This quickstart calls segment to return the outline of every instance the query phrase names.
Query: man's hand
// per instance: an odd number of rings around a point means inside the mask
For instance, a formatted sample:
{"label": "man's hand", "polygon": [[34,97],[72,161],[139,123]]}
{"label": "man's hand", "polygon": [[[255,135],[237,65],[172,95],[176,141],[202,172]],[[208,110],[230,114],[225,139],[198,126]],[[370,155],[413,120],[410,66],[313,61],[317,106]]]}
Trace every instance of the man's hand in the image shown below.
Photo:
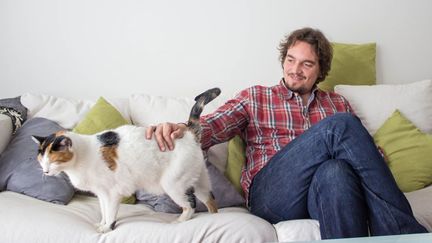
{"label": "man's hand", "polygon": [[174,139],[183,137],[184,133],[187,129],[186,124],[180,123],[179,124],[173,123],[162,123],[155,126],[149,126],[146,131],[146,137],[147,139],[151,139],[153,134],[155,135],[155,138],[161,151],[166,151],[166,146],[170,150],[174,150]]}

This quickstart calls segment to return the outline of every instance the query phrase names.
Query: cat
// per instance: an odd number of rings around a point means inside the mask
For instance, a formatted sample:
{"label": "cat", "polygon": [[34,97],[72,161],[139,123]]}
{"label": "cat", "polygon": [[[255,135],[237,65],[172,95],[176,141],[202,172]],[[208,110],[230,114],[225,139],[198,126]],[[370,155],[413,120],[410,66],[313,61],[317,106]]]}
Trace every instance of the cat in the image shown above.
{"label": "cat", "polygon": [[161,152],[154,138],[150,140],[146,138],[146,128],[130,125],[126,125],[110,130],[104,131],[94,135],[82,135],[68,131],[60,131],[46,137],[32,136],[32,138],[39,146],[37,157],[44,174],[48,176],[55,176],[62,172],[66,173],[75,187],[84,191],[90,191],[98,197],[102,216],[101,220],[97,227],[97,231],[101,233],[109,232],[115,228],[117,213],[121,199],[134,193],[139,189],[143,189],[151,193],[158,194],[166,193],[176,203],[183,209],[182,214],[173,222],[182,222],[191,218],[195,211],[197,198],[204,203],[210,213],[217,213],[218,209],[213,195],[211,191],[211,186],[200,143],[201,129],[199,118],[204,106],[220,94],[220,88],[213,88],[201,94],[195,98],[196,102],[192,108],[187,125],[187,130],[183,137],[175,140],[175,147],[172,151]]}

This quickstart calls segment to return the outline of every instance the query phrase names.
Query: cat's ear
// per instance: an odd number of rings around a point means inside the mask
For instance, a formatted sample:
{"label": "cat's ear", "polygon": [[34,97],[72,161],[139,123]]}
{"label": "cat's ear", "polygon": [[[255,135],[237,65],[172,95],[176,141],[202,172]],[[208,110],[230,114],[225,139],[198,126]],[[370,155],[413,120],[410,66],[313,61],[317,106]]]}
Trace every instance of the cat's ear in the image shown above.
{"label": "cat's ear", "polygon": [[72,146],[72,140],[69,138],[65,136],[61,136],[56,138],[53,144],[53,150],[58,151],[62,151],[69,150]]}
{"label": "cat's ear", "polygon": [[46,137],[36,136],[37,135],[33,135],[31,136],[33,141],[39,145],[40,145],[44,142],[42,141],[45,141]]}

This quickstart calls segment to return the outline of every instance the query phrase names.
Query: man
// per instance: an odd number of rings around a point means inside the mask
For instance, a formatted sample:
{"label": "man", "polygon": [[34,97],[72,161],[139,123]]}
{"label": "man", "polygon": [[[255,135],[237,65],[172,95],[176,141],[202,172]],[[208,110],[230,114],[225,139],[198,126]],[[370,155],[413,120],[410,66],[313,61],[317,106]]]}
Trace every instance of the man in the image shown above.
{"label": "man", "polygon": [[[310,218],[319,220],[322,239],[334,238],[357,237],[370,235],[382,235],[427,232],[414,218],[409,203],[397,186],[393,177],[371,137],[353,112],[347,100],[341,96],[332,92],[325,92],[317,88],[317,83],[324,80],[329,71],[332,58],[332,46],[319,30],[304,28],[292,32],[280,45],[280,58],[283,70],[283,78],[278,85],[271,87],[255,86],[242,91],[234,98],[228,101],[213,113],[202,117],[200,121],[202,125],[202,148],[206,149],[215,144],[226,141],[239,134],[247,144],[246,154],[247,161],[242,173],[241,183],[251,212],[273,223],[285,220]],[[147,139],[155,135],[161,150],[173,149],[173,139],[181,137],[186,128],[184,124],[164,123],[147,130]]]}

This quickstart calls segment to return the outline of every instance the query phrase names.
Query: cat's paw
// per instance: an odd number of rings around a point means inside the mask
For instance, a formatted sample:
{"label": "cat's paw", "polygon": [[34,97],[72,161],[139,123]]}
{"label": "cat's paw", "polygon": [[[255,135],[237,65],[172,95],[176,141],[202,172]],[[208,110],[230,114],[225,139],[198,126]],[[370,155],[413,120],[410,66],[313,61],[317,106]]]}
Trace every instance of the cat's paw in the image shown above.
{"label": "cat's paw", "polygon": [[176,224],[184,222],[190,219],[190,218],[180,216],[180,217],[177,218],[170,223],[172,224]]}
{"label": "cat's paw", "polygon": [[103,223],[99,222],[97,223],[95,223],[93,224],[96,229],[97,229],[103,225]]}
{"label": "cat's paw", "polygon": [[100,233],[106,233],[111,231],[114,230],[116,223],[116,221],[115,221],[110,224],[108,223],[102,224],[101,223],[99,227],[97,227],[97,231]]}
{"label": "cat's paw", "polygon": [[172,224],[177,224],[183,222],[183,221],[178,220],[178,218],[170,222]]}
{"label": "cat's paw", "polygon": [[105,224],[104,225],[100,225],[97,229],[97,232],[100,233],[107,233],[113,230],[112,229],[110,226],[111,225]]}

